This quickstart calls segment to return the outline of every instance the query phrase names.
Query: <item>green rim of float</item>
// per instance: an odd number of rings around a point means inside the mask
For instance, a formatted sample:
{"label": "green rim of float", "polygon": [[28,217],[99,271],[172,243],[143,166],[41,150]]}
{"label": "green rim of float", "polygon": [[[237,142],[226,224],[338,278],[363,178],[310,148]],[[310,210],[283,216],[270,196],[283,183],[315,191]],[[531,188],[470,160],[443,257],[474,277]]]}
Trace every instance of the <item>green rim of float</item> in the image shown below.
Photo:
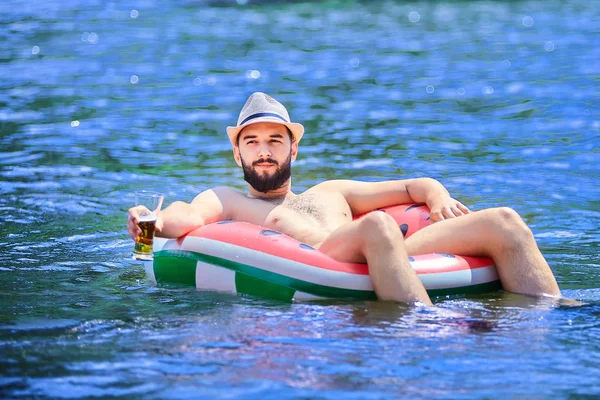
{"label": "green rim of float", "polygon": [[[204,226],[178,239],[155,238],[154,249],[154,261],[145,263],[146,272],[151,280],[158,284],[177,284],[196,287],[198,289],[250,295],[286,301],[326,299],[349,299],[360,300],[377,299],[368,275],[368,265],[339,262],[310,247],[276,231],[269,230],[249,223],[236,221],[223,221]],[[430,296],[462,295],[495,291],[502,289],[494,263],[490,259],[436,253],[411,257],[410,261]],[[383,209],[397,220],[402,233],[407,237],[429,224],[429,210],[424,205],[402,205]]]}
{"label": "green rim of float", "polygon": [[[322,299],[340,299],[375,300],[377,296],[373,290],[356,290],[322,285],[263,270],[259,268],[222,258],[189,251],[166,250],[156,252],[153,267],[153,274],[158,284],[178,284],[196,287],[196,270],[198,262],[211,264],[235,272],[235,283],[236,293],[251,295],[287,301],[293,300],[296,292],[303,292]],[[492,292],[502,289],[499,279],[491,279],[490,281],[470,285],[426,290],[431,297],[451,295],[461,295]]]}

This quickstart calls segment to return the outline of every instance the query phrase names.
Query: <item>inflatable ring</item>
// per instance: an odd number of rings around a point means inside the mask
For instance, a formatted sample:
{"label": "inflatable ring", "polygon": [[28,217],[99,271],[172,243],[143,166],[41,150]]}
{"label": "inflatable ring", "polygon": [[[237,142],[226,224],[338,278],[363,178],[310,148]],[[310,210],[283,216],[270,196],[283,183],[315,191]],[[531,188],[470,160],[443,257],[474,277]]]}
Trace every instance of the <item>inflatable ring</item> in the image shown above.
{"label": "inflatable ring", "polygon": [[[339,262],[319,251],[284,234],[245,222],[235,221],[223,221],[201,227],[178,239],[154,238],[154,261],[145,263],[146,274],[155,284],[174,283],[194,286],[198,289],[251,295],[287,301],[325,299],[376,299],[366,264]],[[491,259],[435,253],[410,257],[411,263],[430,296],[456,295],[487,292],[501,289],[496,267]],[[396,219],[403,234],[407,237],[429,224],[429,209],[424,205],[399,205],[380,210],[388,213]]]}

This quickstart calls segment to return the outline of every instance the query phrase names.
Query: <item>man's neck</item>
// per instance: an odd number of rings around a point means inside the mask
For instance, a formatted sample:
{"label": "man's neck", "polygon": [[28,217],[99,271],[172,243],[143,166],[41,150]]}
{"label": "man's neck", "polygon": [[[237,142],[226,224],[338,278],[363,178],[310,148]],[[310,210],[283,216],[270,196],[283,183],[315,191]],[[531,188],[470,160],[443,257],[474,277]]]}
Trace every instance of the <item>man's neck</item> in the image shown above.
{"label": "man's neck", "polygon": [[283,185],[280,188],[266,192],[259,192],[255,189],[252,186],[248,185],[249,190],[248,197],[262,199],[267,200],[284,199],[289,196],[293,196],[294,195],[291,190],[291,178]]}

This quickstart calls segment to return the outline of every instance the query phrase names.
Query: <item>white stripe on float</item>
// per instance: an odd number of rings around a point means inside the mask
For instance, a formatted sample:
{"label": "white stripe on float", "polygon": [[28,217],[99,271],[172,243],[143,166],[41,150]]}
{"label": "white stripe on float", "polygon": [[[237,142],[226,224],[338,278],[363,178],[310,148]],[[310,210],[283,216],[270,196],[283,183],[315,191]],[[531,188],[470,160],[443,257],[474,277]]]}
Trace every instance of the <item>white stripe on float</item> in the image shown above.
{"label": "white stripe on float", "polygon": [[157,285],[156,277],[155,276],[153,266],[153,261],[145,261],[143,262],[145,271],[148,278],[152,283],[152,284]]}
{"label": "white stripe on float", "polygon": [[153,252],[157,252],[158,251],[163,250],[163,248],[169,241],[176,242],[176,240],[174,239],[155,237],[153,241]]}
{"label": "white stripe on float", "polygon": [[[359,275],[338,271],[333,271],[301,263],[223,242],[199,237],[186,237],[181,246],[173,239],[155,238],[155,251],[164,250],[184,250],[209,255],[248,265],[253,267],[315,284],[337,288],[360,290],[373,290],[370,278],[365,275]],[[495,281],[499,279],[495,265],[484,267],[473,269],[449,272],[422,274],[418,276],[427,290],[469,286]],[[198,262],[207,272],[209,265],[215,271],[227,271],[233,274],[234,278],[221,278],[211,282],[212,287],[207,283],[198,286],[199,278],[199,268],[196,269],[196,280],[198,288],[215,290],[217,286],[221,287],[221,279],[232,282],[233,288],[216,289],[235,293],[235,273],[227,268],[213,266],[209,264]],[[147,267],[149,263],[145,263],[145,269],[150,279],[156,284],[153,269]],[[433,263],[437,260],[420,260],[414,263],[420,265],[426,261]],[[301,292],[296,292],[295,298],[300,299]],[[213,273],[206,273],[200,276],[209,276]],[[206,278],[201,278],[208,282]]]}
{"label": "white stripe on float", "polygon": [[360,275],[320,268],[246,248],[210,239],[187,236],[180,247],[183,250],[205,254],[229,260],[288,277],[319,285],[337,288],[372,291],[372,285],[368,275]]}
{"label": "white stripe on float", "polygon": [[198,261],[196,265],[195,276],[196,288],[206,290],[225,292],[237,294],[235,282],[235,271],[229,270],[229,269]]}
{"label": "white stripe on float", "polygon": [[302,301],[321,300],[325,300],[330,299],[330,298],[313,295],[305,292],[297,291],[296,291],[293,297],[294,302],[295,301]]}
{"label": "white stripe on float", "polygon": [[426,289],[443,289],[456,287],[471,286],[497,280],[498,278],[495,267],[490,266],[469,270],[464,270],[441,273],[425,274],[419,275],[419,277]]}
{"label": "white stripe on float", "polygon": [[494,281],[499,280],[499,278],[496,267],[495,265],[491,265],[485,267],[474,269],[472,270],[473,278],[473,284],[477,284],[490,282]]}

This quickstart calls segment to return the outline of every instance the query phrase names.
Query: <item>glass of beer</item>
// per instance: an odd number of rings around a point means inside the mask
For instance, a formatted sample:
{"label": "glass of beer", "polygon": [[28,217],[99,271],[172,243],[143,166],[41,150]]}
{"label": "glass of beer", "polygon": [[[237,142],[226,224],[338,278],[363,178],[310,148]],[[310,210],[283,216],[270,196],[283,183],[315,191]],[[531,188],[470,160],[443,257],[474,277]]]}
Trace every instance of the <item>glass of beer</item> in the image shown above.
{"label": "glass of beer", "polygon": [[156,192],[143,190],[135,192],[135,204],[139,211],[139,225],[141,232],[136,241],[133,253],[133,258],[137,260],[149,261],[153,260],[153,242],[156,222],[158,214],[161,208],[164,197],[163,194]]}

